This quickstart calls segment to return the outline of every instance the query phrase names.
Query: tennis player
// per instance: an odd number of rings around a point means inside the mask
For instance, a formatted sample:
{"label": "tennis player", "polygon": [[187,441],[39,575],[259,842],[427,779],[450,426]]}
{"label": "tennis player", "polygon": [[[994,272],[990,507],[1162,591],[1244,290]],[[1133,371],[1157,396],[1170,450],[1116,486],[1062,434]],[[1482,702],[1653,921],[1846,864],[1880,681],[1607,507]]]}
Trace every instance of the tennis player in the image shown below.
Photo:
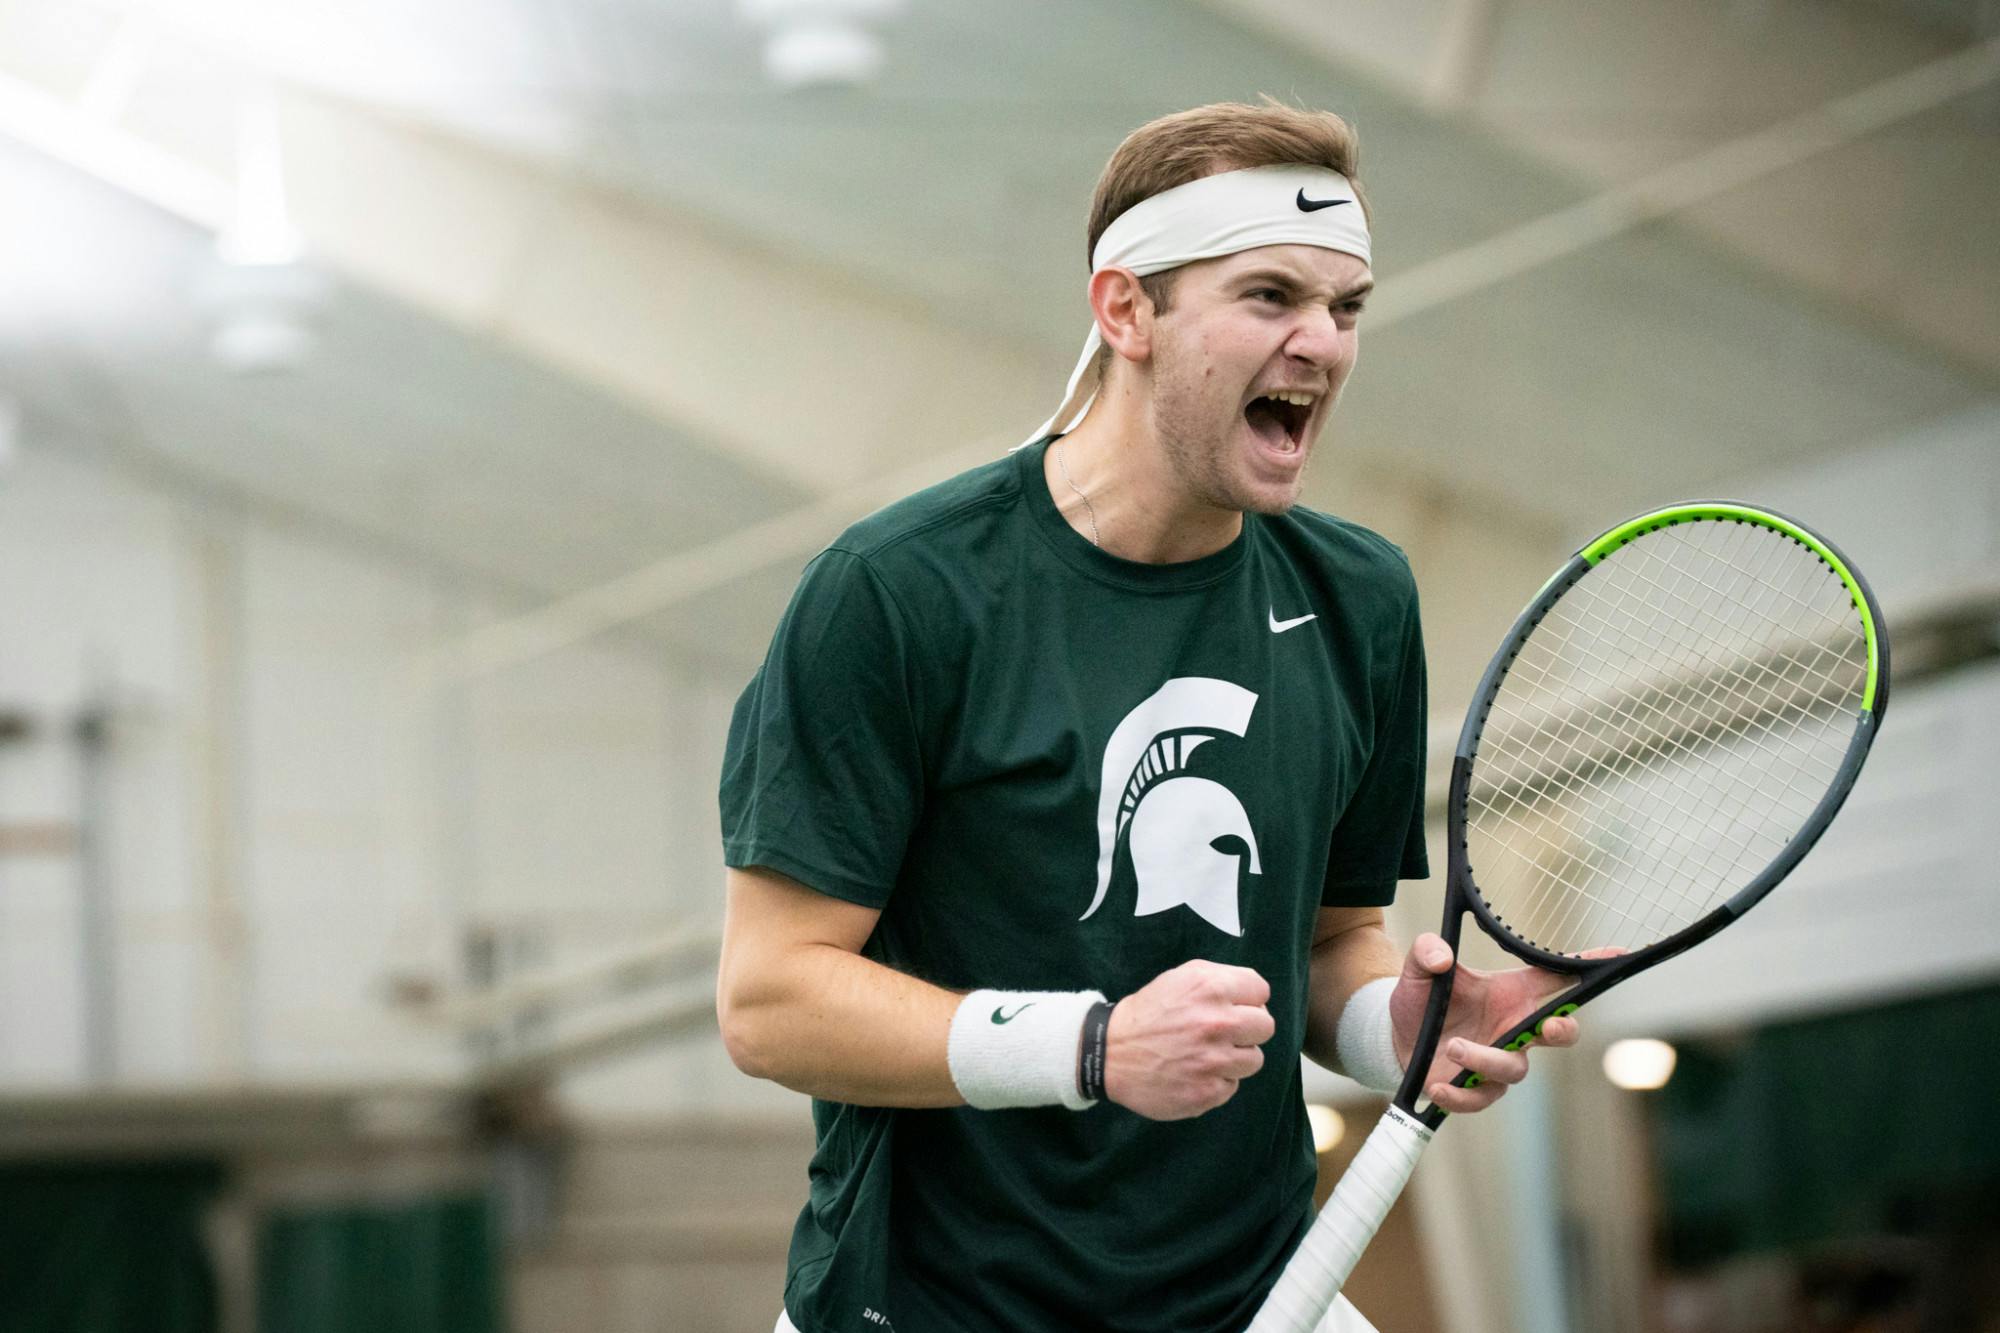
{"label": "tennis player", "polygon": [[[723,1040],[741,1070],[813,1095],[818,1145],[791,1247],[780,1329],[814,1333],[1068,1333],[1239,1330],[1310,1223],[1316,1167],[1301,1095],[1300,1051],[1379,1090],[1398,1082],[1432,976],[1455,965],[1439,936],[1420,936],[1406,957],[1382,928],[1399,879],[1424,877],[1425,670],[1414,580],[1401,550],[1369,530],[1296,504],[1310,456],[1355,364],[1372,248],[1351,130],[1338,116],[1271,104],[1205,106],[1144,125],[1117,149],[1098,183],[1089,222],[1091,333],[1064,404],[1028,445],[859,521],[812,562],[733,718],[720,790],[729,906],[718,994]],[[1527,1073],[1527,1057],[1481,1044],[1564,983],[1537,971],[1461,972],[1430,1095],[1452,1113],[1482,1110]],[[1485,1075],[1474,1090],[1443,1086],[1461,1065]],[[1548,1045],[1576,1041],[1567,1019],[1548,1024]],[[1327,1329],[1369,1327],[1343,1306]]]}

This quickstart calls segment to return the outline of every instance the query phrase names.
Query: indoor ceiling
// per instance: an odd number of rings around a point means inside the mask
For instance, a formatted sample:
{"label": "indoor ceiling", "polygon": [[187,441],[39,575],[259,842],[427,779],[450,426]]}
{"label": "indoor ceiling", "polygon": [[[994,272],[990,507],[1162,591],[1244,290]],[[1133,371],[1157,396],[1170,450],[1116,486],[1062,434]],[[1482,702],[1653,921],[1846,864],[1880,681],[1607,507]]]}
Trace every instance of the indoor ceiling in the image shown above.
{"label": "indoor ceiling", "polygon": [[[1151,116],[1198,102],[1270,93],[1348,114],[1362,132],[1381,284],[1362,363],[1308,497],[1337,508],[1350,471],[1441,493],[1562,537],[1637,505],[1727,485],[1732,475],[1859,447],[2000,395],[2000,54],[1975,5],[1656,0],[1610,7],[1573,0],[1413,0],[1407,3],[912,0],[882,26],[887,68],[867,91],[786,96],[761,78],[757,36],[728,0],[265,0],[0,0],[0,78],[85,105],[121,47],[136,48],[121,123],[183,159],[226,172],[236,143],[231,70],[248,64],[361,113],[520,158],[904,303],[940,328],[976,331],[1049,368],[1047,399],[1018,404],[1020,434],[1048,412],[1085,324],[1083,213],[1098,166],[1125,131]],[[798,477],[741,458],[694,422],[663,418],[341,275],[318,353],[290,376],[243,380],[206,361],[196,298],[212,237],[69,166],[0,142],[0,381],[55,438],[122,442],[180,476],[549,597],[589,586],[815,499],[804,438]],[[696,597],[652,624],[702,654],[754,658],[795,559]],[[793,326],[779,309],[770,316],[773,375],[844,330]],[[888,445],[890,461],[920,462],[942,446],[922,436]]]}

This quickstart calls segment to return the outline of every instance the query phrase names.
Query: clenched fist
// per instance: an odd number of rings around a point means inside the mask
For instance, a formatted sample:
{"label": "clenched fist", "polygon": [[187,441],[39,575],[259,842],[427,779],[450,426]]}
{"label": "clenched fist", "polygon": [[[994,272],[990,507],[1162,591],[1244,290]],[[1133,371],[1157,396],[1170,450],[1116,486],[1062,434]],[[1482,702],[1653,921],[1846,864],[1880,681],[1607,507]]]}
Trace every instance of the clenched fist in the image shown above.
{"label": "clenched fist", "polygon": [[1177,1120],[1198,1116],[1228,1101],[1239,1083],[1263,1067],[1262,1045],[1276,1029],[1266,1007],[1271,987],[1255,970],[1197,959],[1174,968],[1118,1002],[1111,1016],[1106,1038],[1105,1087],[1109,1099],[1153,1120]]}

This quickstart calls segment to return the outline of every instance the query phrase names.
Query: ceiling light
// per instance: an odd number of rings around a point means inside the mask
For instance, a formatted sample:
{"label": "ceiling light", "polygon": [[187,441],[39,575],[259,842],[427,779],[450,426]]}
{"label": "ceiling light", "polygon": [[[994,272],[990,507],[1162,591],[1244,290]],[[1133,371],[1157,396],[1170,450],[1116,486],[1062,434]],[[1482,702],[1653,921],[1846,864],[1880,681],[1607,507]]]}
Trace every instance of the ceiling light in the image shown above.
{"label": "ceiling light", "polygon": [[234,374],[290,371],[306,363],[316,345],[316,324],[329,295],[326,281],[300,264],[303,243],[290,217],[285,188],[280,130],[274,93],[269,83],[260,81],[248,90],[238,105],[238,145],[236,186],[229,216],[216,241],[217,264],[202,285],[201,298],[211,318],[210,351],[215,360]]}
{"label": "ceiling light", "polygon": [[330,297],[330,284],[319,274],[299,264],[250,265],[222,263],[211,266],[198,287],[198,298],[210,321],[209,353],[222,367],[238,375],[296,370],[310,358],[317,343],[317,329]]}
{"label": "ceiling light", "polygon": [[1607,1048],[1603,1057],[1603,1068],[1608,1079],[1617,1087],[1628,1090],[1654,1090],[1664,1086],[1673,1073],[1677,1058],[1675,1048],[1663,1041],[1652,1039],[1625,1039],[1613,1043]]}
{"label": "ceiling light", "polygon": [[1339,1144],[1344,1137],[1345,1129],[1344,1117],[1331,1106],[1314,1103],[1307,1105],[1306,1111],[1313,1138],[1314,1149],[1317,1154],[1325,1154]]}
{"label": "ceiling light", "polygon": [[881,41],[868,25],[889,19],[900,11],[903,0],[737,0],[743,19],[765,31],[764,66],[767,77],[786,89],[859,86],[872,81],[880,73],[884,60]]}
{"label": "ceiling light", "polygon": [[225,262],[240,265],[283,265],[297,262],[304,247],[291,221],[285,189],[281,138],[274,95],[269,85],[261,83],[239,102],[237,119],[238,141],[236,190],[230,216],[217,241],[218,254]]}
{"label": "ceiling light", "polygon": [[842,23],[798,23],[776,30],[767,39],[764,58],[765,73],[772,81],[788,89],[822,86],[859,86],[870,82],[879,74],[883,59],[880,41],[863,26]]}

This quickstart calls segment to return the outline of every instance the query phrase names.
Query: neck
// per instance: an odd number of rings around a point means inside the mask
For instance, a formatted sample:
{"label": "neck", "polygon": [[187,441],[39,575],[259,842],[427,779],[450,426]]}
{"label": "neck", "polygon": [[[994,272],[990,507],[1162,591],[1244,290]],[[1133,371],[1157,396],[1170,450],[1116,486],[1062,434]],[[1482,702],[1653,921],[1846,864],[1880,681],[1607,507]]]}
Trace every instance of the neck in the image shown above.
{"label": "neck", "polygon": [[1051,446],[1044,460],[1044,476],[1055,504],[1074,530],[1087,539],[1093,539],[1092,516],[1101,548],[1123,559],[1150,564],[1182,563],[1218,552],[1237,538],[1243,522],[1241,511],[1217,507],[1192,494],[1158,438],[1146,400],[1121,384],[1101,392],[1082,423]]}

